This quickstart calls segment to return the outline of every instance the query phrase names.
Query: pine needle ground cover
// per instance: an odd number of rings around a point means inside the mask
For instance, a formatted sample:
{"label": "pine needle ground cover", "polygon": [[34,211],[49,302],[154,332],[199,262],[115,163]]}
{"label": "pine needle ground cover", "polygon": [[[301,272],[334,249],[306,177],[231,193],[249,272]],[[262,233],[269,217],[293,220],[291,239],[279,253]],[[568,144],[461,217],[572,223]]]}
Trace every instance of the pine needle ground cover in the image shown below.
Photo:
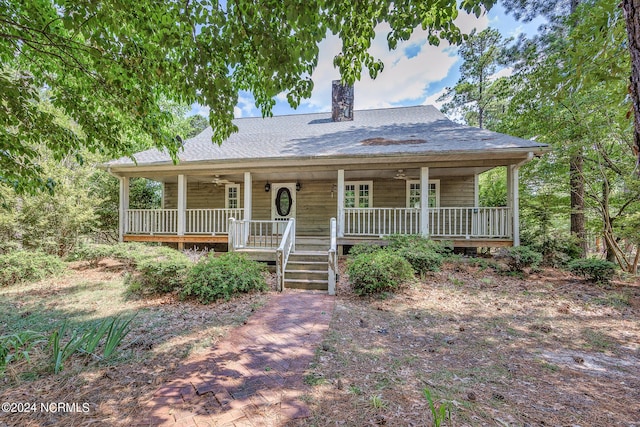
{"label": "pine needle ground cover", "polygon": [[520,277],[497,273],[480,259],[470,264],[463,259],[454,263],[445,263],[440,272],[434,272],[395,292],[360,298],[349,291],[344,272],[331,328],[306,376],[314,380],[305,398],[312,410],[312,417],[297,426],[362,425],[417,426],[542,425],[623,426],[636,425],[640,411],[640,298],[640,284],[636,278],[600,286],[561,270],[546,269]]}

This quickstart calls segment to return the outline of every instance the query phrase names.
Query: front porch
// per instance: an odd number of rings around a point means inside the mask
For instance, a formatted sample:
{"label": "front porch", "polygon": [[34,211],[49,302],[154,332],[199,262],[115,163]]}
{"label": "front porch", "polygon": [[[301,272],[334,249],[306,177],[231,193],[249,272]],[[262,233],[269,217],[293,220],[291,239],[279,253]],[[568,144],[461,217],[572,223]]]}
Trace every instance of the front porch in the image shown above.
{"label": "front porch", "polygon": [[[229,228],[230,220],[235,219],[241,220],[244,227],[248,227],[245,242],[236,242],[236,249],[276,249],[282,239],[283,225],[282,221],[258,221],[244,220],[244,209],[187,209],[184,214],[186,221],[183,234],[178,234],[178,211],[174,209],[156,209],[152,210],[126,209],[123,241],[134,241],[176,243],[229,243]],[[446,208],[427,208],[428,237],[438,240],[448,240],[460,247],[487,246],[501,246],[513,244],[513,213],[511,208],[503,207],[446,207]],[[390,235],[397,234],[421,234],[422,215],[420,209],[412,208],[345,208],[342,217],[338,219],[338,245],[350,245],[368,241],[379,241]],[[329,235],[323,236],[309,236],[329,243]]]}

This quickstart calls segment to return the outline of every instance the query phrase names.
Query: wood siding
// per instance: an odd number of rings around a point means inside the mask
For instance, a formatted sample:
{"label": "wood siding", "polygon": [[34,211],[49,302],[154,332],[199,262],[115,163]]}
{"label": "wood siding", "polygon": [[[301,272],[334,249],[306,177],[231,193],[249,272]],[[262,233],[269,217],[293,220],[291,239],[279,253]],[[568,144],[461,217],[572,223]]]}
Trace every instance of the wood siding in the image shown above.
{"label": "wood siding", "polygon": [[[296,193],[297,213],[297,235],[328,235],[330,217],[337,217],[337,191],[331,192],[333,185],[337,184],[337,176],[335,181],[308,181],[300,180],[303,189]],[[448,177],[440,179],[440,207],[472,207],[474,203],[474,176]],[[187,183],[187,209],[225,208],[225,185],[216,186],[210,183],[193,183]],[[406,207],[406,181],[393,179],[381,180],[373,178],[373,207]],[[252,199],[253,205],[252,220],[271,220],[271,199],[274,194],[263,191],[266,181],[253,181],[252,190]],[[177,184],[165,184],[165,209],[177,208]],[[240,181],[240,207],[243,207],[244,184]],[[278,180],[270,180],[271,184],[278,183]]]}
{"label": "wood siding", "polygon": [[440,180],[440,207],[474,207],[474,176],[467,176],[463,177],[449,177]]}
{"label": "wood siding", "polygon": [[[197,182],[187,183],[187,209],[221,209],[225,208],[225,185],[223,184],[217,186],[212,183]],[[177,184],[175,184],[165,183],[164,206],[167,209],[177,209],[178,188]],[[244,191],[242,182],[240,182],[239,201],[240,208],[243,208],[243,199]]]}

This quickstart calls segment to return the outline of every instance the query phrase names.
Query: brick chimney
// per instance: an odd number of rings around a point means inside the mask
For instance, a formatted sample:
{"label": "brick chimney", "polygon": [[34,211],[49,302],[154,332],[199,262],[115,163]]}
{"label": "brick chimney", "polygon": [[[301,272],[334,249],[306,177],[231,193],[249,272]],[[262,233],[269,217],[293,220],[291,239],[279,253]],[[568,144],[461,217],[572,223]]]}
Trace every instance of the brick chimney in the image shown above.
{"label": "brick chimney", "polygon": [[334,80],[332,83],[332,121],[336,122],[349,121],[353,120],[354,91],[353,86],[341,84],[340,80]]}

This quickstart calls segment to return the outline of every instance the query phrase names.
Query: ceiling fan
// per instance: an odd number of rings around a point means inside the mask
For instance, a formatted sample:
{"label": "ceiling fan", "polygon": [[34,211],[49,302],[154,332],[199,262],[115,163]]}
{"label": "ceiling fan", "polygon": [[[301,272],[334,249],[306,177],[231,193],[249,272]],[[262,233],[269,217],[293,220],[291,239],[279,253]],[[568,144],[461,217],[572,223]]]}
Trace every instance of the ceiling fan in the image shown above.
{"label": "ceiling fan", "polygon": [[413,179],[406,175],[403,169],[398,169],[398,170],[395,176],[394,175],[394,179],[401,180],[406,180]]}
{"label": "ceiling fan", "polygon": [[214,175],[214,177],[212,181],[211,182],[216,186],[233,183],[232,182],[226,179],[222,179],[219,175]]}

